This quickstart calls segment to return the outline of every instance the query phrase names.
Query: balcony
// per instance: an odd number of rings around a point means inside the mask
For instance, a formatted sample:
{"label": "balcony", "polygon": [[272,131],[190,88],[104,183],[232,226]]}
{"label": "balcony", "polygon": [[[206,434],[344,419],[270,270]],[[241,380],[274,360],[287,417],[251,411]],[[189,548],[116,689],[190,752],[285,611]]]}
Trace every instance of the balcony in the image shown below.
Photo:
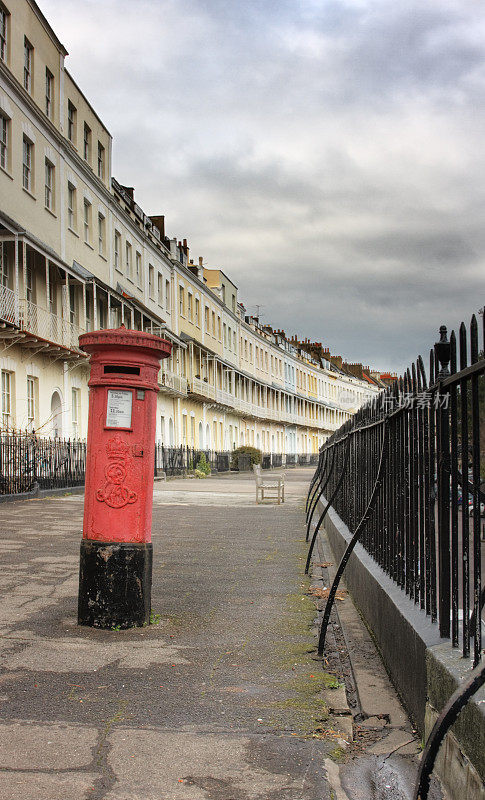
{"label": "balcony", "polygon": [[187,396],[187,391],[188,383],[186,378],[178,375],[169,370],[165,370],[159,374],[158,383],[161,391],[165,392],[167,394],[175,396]]}
{"label": "balcony", "polygon": [[215,397],[216,401],[224,405],[234,408],[235,406],[236,399],[231,393],[224,390],[216,389],[216,393]]}
{"label": "balcony", "polygon": [[208,381],[202,380],[200,378],[194,377],[191,383],[190,389],[191,393],[202,397],[202,398],[206,399],[206,398],[214,400],[216,399],[216,390],[214,386],[208,383]]}
{"label": "balcony", "polygon": [[14,291],[4,286],[0,286],[0,338],[4,340],[10,340],[14,343],[26,348],[42,351],[49,355],[57,355],[62,347],[70,352],[73,357],[86,356],[79,348],[79,336],[84,333],[84,329],[65,319],[27,300],[17,298]]}

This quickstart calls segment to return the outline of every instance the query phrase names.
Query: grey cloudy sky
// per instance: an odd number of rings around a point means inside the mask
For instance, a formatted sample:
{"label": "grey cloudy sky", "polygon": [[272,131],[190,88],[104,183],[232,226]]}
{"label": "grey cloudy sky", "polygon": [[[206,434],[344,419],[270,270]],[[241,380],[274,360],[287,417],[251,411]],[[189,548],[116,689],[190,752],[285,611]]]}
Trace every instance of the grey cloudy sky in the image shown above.
{"label": "grey cloudy sky", "polygon": [[397,371],[433,343],[441,322],[452,326],[485,304],[485,7],[477,0],[403,0],[232,0],[39,0],[42,9],[69,52],[68,67],[114,136],[114,173],[120,182],[135,186],[137,201],[148,214],[165,213],[168,235],[188,239],[194,259],[203,254],[206,265],[223,268],[239,287],[245,305],[262,304],[264,320],[291,333],[318,339],[345,358]]}

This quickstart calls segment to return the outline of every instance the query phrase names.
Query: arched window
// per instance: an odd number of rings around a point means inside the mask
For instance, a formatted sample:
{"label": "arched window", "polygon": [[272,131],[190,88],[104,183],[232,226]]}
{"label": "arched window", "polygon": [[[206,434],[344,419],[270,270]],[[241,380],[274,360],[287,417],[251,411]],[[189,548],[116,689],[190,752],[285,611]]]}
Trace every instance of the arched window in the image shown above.
{"label": "arched window", "polygon": [[52,436],[55,438],[59,438],[62,434],[62,403],[60,395],[58,391],[54,391],[51,400],[51,414]]}

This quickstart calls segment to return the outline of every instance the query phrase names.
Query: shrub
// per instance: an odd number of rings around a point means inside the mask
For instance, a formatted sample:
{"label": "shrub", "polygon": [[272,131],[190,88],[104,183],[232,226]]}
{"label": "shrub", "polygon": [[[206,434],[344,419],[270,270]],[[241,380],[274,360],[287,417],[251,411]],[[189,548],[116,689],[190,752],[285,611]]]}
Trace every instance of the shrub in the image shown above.
{"label": "shrub", "polygon": [[232,451],[231,458],[231,469],[238,469],[238,454],[246,454],[250,455],[251,466],[255,464],[260,464],[262,459],[262,452],[260,449],[253,447],[244,445],[239,447]]}
{"label": "shrub", "polygon": [[200,472],[204,474],[204,477],[208,476],[211,472],[210,464],[208,463],[206,458],[205,453],[201,453],[200,457],[196,465],[196,473]]}

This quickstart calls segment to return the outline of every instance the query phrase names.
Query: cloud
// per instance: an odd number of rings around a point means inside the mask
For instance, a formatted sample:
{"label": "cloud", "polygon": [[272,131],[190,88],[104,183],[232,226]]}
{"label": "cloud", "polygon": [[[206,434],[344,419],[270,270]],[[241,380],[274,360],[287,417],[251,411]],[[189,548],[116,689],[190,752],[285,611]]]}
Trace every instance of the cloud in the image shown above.
{"label": "cloud", "polygon": [[264,317],[277,327],[322,341],[334,352],[384,368],[400,368],[435,341],[440,323],[455,324],[484,304],[485,184],[483,172],[485,131],[485,13],[473,0],[434,0],[396,4],[383,0],[265,0],[129,0],[42,0],[43,11],[70,52],[68,66],[114,135],[114,171],[120,182],[135,185],[137,200],[147,213],[165,213],[169,234],[188,238],[193,255],[225,270],[235,281],[246,304],[264,303]]}

